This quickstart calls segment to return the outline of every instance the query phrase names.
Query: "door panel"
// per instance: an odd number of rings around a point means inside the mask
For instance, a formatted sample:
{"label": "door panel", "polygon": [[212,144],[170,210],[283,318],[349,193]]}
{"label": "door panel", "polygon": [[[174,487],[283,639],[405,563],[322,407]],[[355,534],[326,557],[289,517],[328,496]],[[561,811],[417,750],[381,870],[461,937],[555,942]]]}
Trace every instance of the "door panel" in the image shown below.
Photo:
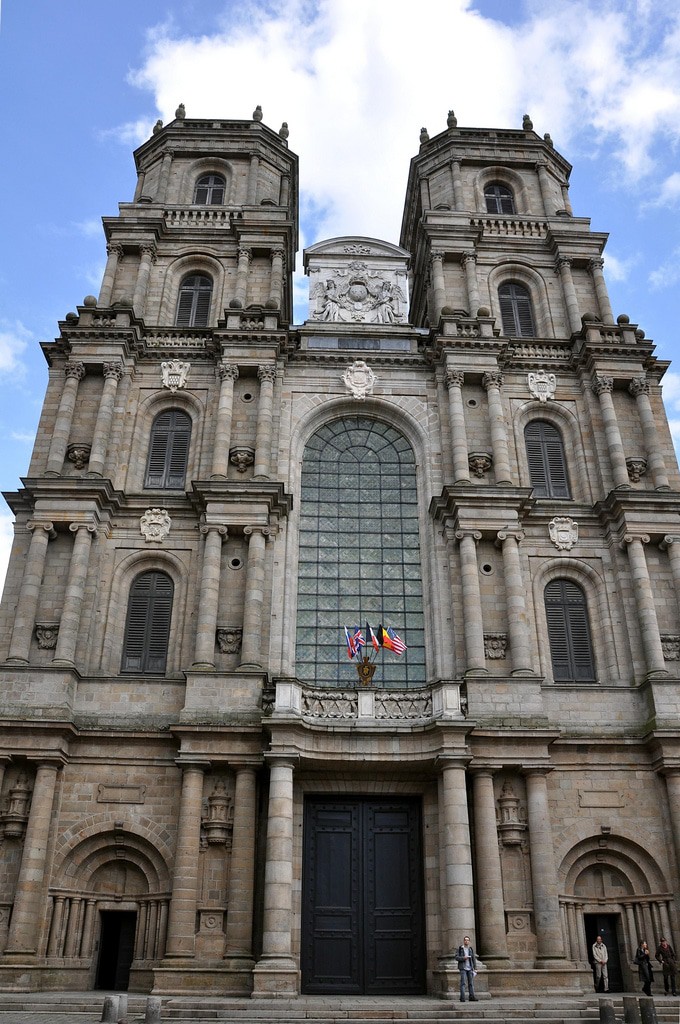
{"label": "door panel", "polygon": [[[610,991],[615,992],[625,991],[619,948],[619,934],[620,914],[584,914],[584,921],[588,954],[589,960],[592,961],[592,945],[596,941],[597,935],[601,935],[608,952],[608,964],[609,986]],[[637,980],[637,974],[635,969],[635,977]]]}

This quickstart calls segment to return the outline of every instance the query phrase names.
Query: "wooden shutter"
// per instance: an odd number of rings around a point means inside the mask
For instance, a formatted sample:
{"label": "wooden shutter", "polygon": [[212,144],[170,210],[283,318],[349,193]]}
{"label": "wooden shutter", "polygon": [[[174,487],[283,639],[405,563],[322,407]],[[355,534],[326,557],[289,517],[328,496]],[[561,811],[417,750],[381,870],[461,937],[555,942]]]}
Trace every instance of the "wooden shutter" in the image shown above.
{"label": "wooden shutter", "polygon": [[179,295],[176,319],[176,326],[191,326],[191,321],[193,306],[193,291],[183,286]]}
{"label": "wooden shutter", "polygon": [[138,576],[133,583],[129,596],[121,671],[162,674],[166,669],[174,586],[172,581],[165,573],[158,571],[149,571]]}
{"label": "wooden shutter", "polygon": [[585,595],[579,586],[571,581],[562,579],[551,581],[545,589],[545,605],[554,681],[591,682],[595,680],[594,660],[587,611]]}
{"label": "wooden shutter", "polygon": [[205,275],[193,274],[184,279],[179,291],[176,319],[176,326],[203,327],[208,325],[212,292],[212,280]]}
{"label": "wooden shutter", "polygon": [[546,421],[534,420],[525,427],[525,444],[531,485],[537,497],[569,498],[570,495],[563,441],[558,429]]}
{"label": "wooden shutter", "polygon": [[184,487],[187,467],[191,434],[191,418],[181,410],[174,409],[165,411],[157,416],[152,426],[145,482],[145,487],[152,488],[180,489]]}
{"label": "wooden shutter", "polygon": [[507,282],[499,287],[499,298],[503,330],[504,334],[511,337],[536,337],[535,328],[530,294],[525,287],[513,282]]}

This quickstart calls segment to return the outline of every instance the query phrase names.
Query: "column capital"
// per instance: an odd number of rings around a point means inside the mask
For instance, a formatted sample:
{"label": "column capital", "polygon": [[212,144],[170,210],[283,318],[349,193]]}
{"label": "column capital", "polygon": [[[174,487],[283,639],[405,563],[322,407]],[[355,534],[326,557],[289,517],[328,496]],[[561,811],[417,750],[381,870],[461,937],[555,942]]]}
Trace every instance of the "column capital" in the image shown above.
{"label": "column capital", "polygon": [[123,245],[118,242],[109,242],[106,246],[107,255],[115,255],[119,258],[123,256],[124,252]]}
{"label": "column capital", "polygon": [[274,751],[264,752],[264,757],[265,763],[271,767],[276,766],[288,767],[294,770],[299,767],[300,761],[300,755],[296,753],[289,753]]}
{"label": "column capital", "polygon": [[470,754],[462,752],[458,754],[450,753],[440,754],[435,757],[435,767],[441,771],[451,768],[455,768],[465,770],[467,769],[472,758]]}
{"label": "column capital", "polygon": [[83,362],[79,361],[68,361],[64,366],[64,372],[66,377],[76,379],[79,381],[85,376],[85,366]]}
{"label": "column capital", "polygon": [[257,525],[246,525],[243,531],[245,535],[249,537],[254,534],[259,533],[266,538],[271,534],[272,530],[268,527]]}
{"label": "column capital", "polygon": [[613,377],[609,376],[596,374],[592,381],[591,386],[593,391],[598,397],[604,393],[610,393],[613,391],[614,381]]}
{"label": "column capital", "polygon": [[429,263],[432,264],[437,263],[435,262],[443,263],[444,257],[444,252],[438,250],[434,251],[434,250],[430,252],[429,259]]}
{"label": "column capital", "polygon": [[193,771],[203,774],[211,769],[212,765],[210,760],[186,757],[180,754],[175,760],[176,766],[184,772]]}
{"label": "column capital", "polygon": [[650,382],[644,375],[638,377],[632,378],[628,387],[629,392],[636,398],[640,395],[650,395],[651,386]]}
{"label": "column capital", "polygon": [[139,249],[142,257],[147,256],[152,263],[155,261],[157,252],[156,245],[152,242],[144,242],[140,244]]}
{"label": "column capital", "polygon": [[504,383],[504,378],[502,372],[499,370],[492,370],[484,373],[482,377],[482,385],[487,392],[491,388],[496,388],[501,389]]}
{"label": "column capital", "polygon": [[604,266],[604,261],[603,257],[591,257],[588,262],[588,266],[591,271],[597,269],[602,270]]}
{"label": "column capital", "polygon": [[260,381],[274,383],[276,379],[276,366],[272,364],[261,364],[258,368],[257,376]]}
{"label": "column capital", "polygon": [[489,778],[493,779],[500,769],[497,767],[480,765],[480,766],[471,765],[468,770],[470,775],[474,778]]}
{"label": "column capital", "polygon": [[58,754],[45,755],[37,754],[35,755],[27,755],[27,759],[37,770],[42,769],[52,770],[56,773],[68,763],[66,755]]}
{"label": "column capital", "polygon": [[625,533],[620,543],[621,548],[623,549],[627,546],[631,545],[638,540],[643,545],[650,543],[650,535],[642,533]]}
{"label": "column capital", "polygon": [[454,387],[462,388],[464,381],[464,372],[456,369],[447,369],[444,376],[444,382],[449,390]]}
{"label": "column capital", "polygon": [[461,263],[464,267],[468,263],[472,263],[476,264],[477,260],[477,253],[471,250],[469,250],[462,253],[461,259]]}
{"label": "column capital", "polygon": [[199,532],[204,535],[207,535],[212,532],[217,532],[222,539],[226,539],[228,535],[228,528],[224,524],[208,523],[202,523],[199,527]]}
{"label": "column capital", "polygon": [[467,529],[457,529],[454,535],[456,540],[460,541],[467,537],[471,537],[476,543],[482,539],[482,532],[471,528]]}
{"label": "column capital", "polygon": [[236,381],[239,377],[239,368],[234,364],[222,363],[217,366],[216,370],[217,374],[221,381],[228,380]]}
{"label": "column capital", "polygon": [[538,764],[534,765],[523,765],[520,772],[526,777],[546,777],[554,770],[554,766],[549,764]]}
{"label": "column capital", "polygon": [[37,529],[43,529],[48,535],[49,539],[54,539],[57,534],[52,521],[31,520],[26,525],[26,529],[32,532]]}
{"label": "column capital", "polygon": [[555,268],[560,274],[563,269],[570,269],[572,265],[572,259],[569,257],[561,255],[558,255],[555,260]]}
{"label": "column capital", "polygon": [[680,535],[672,535],[668,534],[670,535],[665,535],[659,544],[659,547],[664,551],[672,547],[673,543],[680,547]]}
{"label": "column capital", "polygon": [[103,377],[106,379],[114,379],[119,382],[122,379],[124,371],[123,364],[119,361],[112,361],[102,363],[103,373]]}
{"label": "column capital", "polygon": [[497,546],[502,546],[503,542],[508,539],[514,539],[518,544],[524,539],[526,535],[524,531],[520,529],[505,529],[497,533]]}
{"label": "column capital", "polygon": [[282,246],[272,247],[270,255],[272,260],[277,257],[285,261],[285,250]]}
{"label": "column capital", "polygon": [[93,522],[83,521],[73,522],[68,527],[69,531],[75,534],[81,529],[85,530],[93,536],[93,538],[97,536],[98,528]]}
{"label": "column capital", "polygon": [[238,261],[245,260],[249,262],[252,258],[252,250],[245,246],[239,246],[238,251]]}

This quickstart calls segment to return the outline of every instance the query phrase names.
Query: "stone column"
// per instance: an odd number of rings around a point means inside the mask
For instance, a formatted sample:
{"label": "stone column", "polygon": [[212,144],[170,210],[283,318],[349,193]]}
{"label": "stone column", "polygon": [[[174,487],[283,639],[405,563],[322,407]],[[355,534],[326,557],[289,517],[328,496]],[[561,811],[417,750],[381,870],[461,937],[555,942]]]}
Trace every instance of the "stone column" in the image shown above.
{"label": "stone column", "polygon": [[173,150],[166,150],[162,157],[158,188],[157,192],[158,198],[162,203],[167,203],[167,193],[171,167],[174,155]]}
{"label": "stone column", "polygon": [[256,772],[253,766],[238,766],[236,770],[236,779],[234,799],[234,811],[226,931],[226,958],[250,958],[252,954],[252,939],[254,898],[255,832],[253,826],[256,816]]}
{"label": "stone column", "polygon": [[80,621],[92,541],[98,532],[92,523],[77,522],[70,525],[69,529],[74,535],[74,541],[60,620],[58,637],[53,664],[74,666]]}
{"label": "stone column", "polygon": [[281,177],[280,184],[279,205],[283,207],[287,207],[289,202],[290,188],[290,174],[282,174]]}
{"label": "stone column", "polygon": [[491,434],[495,479],[497,484],[512,484],[511,474],[505,412],[503,408],[500,391],[503,385],[503,374],[499,371],[495,370],[484,373],[482,380],[482,384],[486,391],[489,411]]}
{"label": "stone column", "polygon": [[613,377],[596,375],[592,383],[592,389],[599,399],[612,470],[615,488],[630,488],[629,478],[622,441],[612,397],[613,383]]}
{"label": "stone column", "polygon": [[567,311],[569,326],[572,334],[580,332],[582,327],[581,319],[576,292],[571,271],[572,261],[568,258],[563,256],[559,256],[556,261],[555,266],[561,280]]}
{"label": "stone column", "polygon": [[30,647],[44,569],[48,542],[57,535],[52,522],[28,521],[27,528],[32,534],[16,609],[12,634],[7,660],[24,663],[29,661]]}
{"label": "stone column", "polygon": [[665,535],[660,545],[662,549],[667,551],[670,563],[677,605],[680,614],[680,534],[678,535]]}
{"label": "stone column", "polygon": [[508,955],[501,862],[499,849],[493,781],[493,771],[489,769],[478,769],[473,772],[473,791],[475,834],[475,858],[477,885],[480,952],[485,961],[492,959],[507,959]]}
{"label": "stone column", "polygon": [[623,903],[624,906],[628,944],[629,957],[632,958],[637,945],[638,933],[635,916],[634,908],[631,903]]}
{"label": "stone column", "polygon": [[462,371],[448,369],[445,374],[445,382],[448,389],[449,401],[449,412],[452,441],[452,448],[454,479],[454,483],[462,482],[470,483],[470,475],[468,457],[468,447],[462,391],[464,380],[464,375]]}
{"label": "stone column", "polygon": [[98,306],[106,307],[110,305],[112,297],[114,283],[116,275],[118,264],[123,255],[123,246],[118,243],[108,243],[106,247],[107,255],[107,262],[103,277],[98,300]]}
{"label": "stone column", "polygon": [[118,361],[103,363],[104,384],[97,417],[89,460],[88,476],[102,477],[104,471],[106,454],[110,435],[116,396],[119,383],[123,375],[123,365]]}
{"label": "stone column", "polygon": [[475,317],[481,304],[476,269],[477,257],[475,252],[469,251],[463,253],[461,260],[465,272],[469,311],[470,316]]}
{"label": "stone column", "polygon": [[169,916],[166,954],[167,958],[192,958],[195,954],[195,930],[198,884],[198,873],[204,772],[208,765],[184,763],[182,767],[183,773],[181,798],[177,834],[175,862]]}
{"label": "stone column", "polygon": [[567,213],[571,216],[573,212],[569,194],[569,186],[567,182],[561,182],[560,186],[562,195],[562,199],[564,204],[564,208]]}
{"label": "stone column", "polygon": [[554,217],[556,212],[555,208],[554,195],[551,183],[551,178],[547,168],[547,161],[541,160],[537,162],[538,177],[544,211],[546,217]]}
{"label": "stone column", "polygon": [[269,479],[270,473],[271,446],[272,438],[273,400],[274,385],[276,378],[276,368],[274,364],[261,364],[258,369],[258,378],[260,382],[260,390],[258,407],[253,475],[255,479]]}
{"label": "stone column", "polygon": [[467,799],[465,761],[444,757],[438,762],[441,768],[439,797],[441,887],[442,952],[443,966],[457,967],[454,960],[456,950],[464,935],[470,935],[473,946],[477,946],[475,934],[474,894],[470,832]]}
{"label": "stone column", "polygon": [[459,211],[465,209],[464,193],[460,162],[454,159],[451,163],[451,173],[454,201],[454,208]]}
{"label": "stone column", "polygon": [[670,489],[668,476],[662,452],[653,411],[650,400],[650,383],[645,376],[632,379],[629,385],[629,391],[635,397],[642,428],[643,436],[648,462],[648,467],[655,489],[666,490]]}
{"label": "stone column", "polygon": [[234,300],[238,308],[243,308],[246,303],[248,276],[251,257],[251,250],[241,245],[238,250],[238,259]]}
{"label": "stone column", "polygon": [[250,164],[248,178],[246,203],[251,206],[256,204],[257,200],[257,191],[259,167],[259,156],[252,154],[250,160]]}
{"label": "stone column", "polygon": [[284,263],[284,249],[279,247],[271,250],[271,273],[269,299],[270,303],[274,303],[274,308],[281,310],[282,306],[282,294]]}
{"label": "stone column", "polygon": [[45,470],[45,475],[51,477],[57,477],[61,475],[65,456],[70,436],[79,383],[85,374],[85,365],[81,362],[67,362],[64,367],[66,379],[60,400]]}
{"label": "stone column", "polygon": [[524,580],[521,568],[519,552],[519,544],[525,535],[522,531],[505,530],[497,533],[497,542],[502,548],[506,596],[509,642],[512,665],[512,673],[533,673],[529,648],[529,628],[525,596],[529,588],[528,581]]}
{"label": "stone column", "polygon": [[647,670],[648,673],[666,672],[655,605],[654,594],[644,551],[644,545],[650,542],[649,535],[642,534],[638,535],[626,534],[623,539],[622,547],[627,547],[632,580],[641,632]]}
{"label": "stone column", "polygon": [[39,762],[37,768],[14,900],[5,956],[12,954],[19,956],[34,955],[37,951],[40,932],[44,918],[44,900],[46,895],[43,890],[49,834],[58,772],[61,764],[51,762]]}
{"label": "stone column", "polygon": [[283,755],[268,755],[270,766],[270,782],[264,876],[262,954],[254,970],[254,995],[295,994],[297,987],[297,969],[292,954],[293,899],[293,773],[297,758]]}
{"label": "stone column", "polygon": [[680,876],[680,766],[663,769],[667,793],[670,816],[670,821],[678,875]]}
{"label": "stone column", "polygon": [[608,325],[614,325],[615,321],[609,298],[606,284],[603,272],[604,260],[602,257],[595,257],[590,259],[588,265],[593,281],[597,299],[600,316],[603,322]]}
{"label": "stone column", "polygon": [[237,365],[227,364],[220,364],[217,368],[217,373],[221,381],[217,414],[213,452],[213,461],[211,479],[226,479],[228,474],[229,455],[232,423],[234,383],[239,378],[239,371]]}
{"label": "stone column", "polygon": [[486,672],[486,666],[479,572],[476,553],[476,544],[482,537],[481,532],[472,530],[458,530],[454,535],[459,542],[461,566],[461,581],[463,596],[463,610],[466,659],[466,672]]}
{"label": "stone column", "polygon": [[60,945],[60,941],[63,924],[66,897],[62,895],[57,895],[54,900],[51,927],[47,950],[47,957],[53,957],[61,955]]}
{"label": "stone column", "polygon": [[96,899],[87,899],[83,925],[83,934],[80,955],[86,957],[91,955],[94,935],[94,928],[96,919],[95,914],[97,902]]}
{"label": "stone column", "polygon": [[538,950],[537,967],[546,961],[564,959],[565,953],[560,917],[556,869],[549,809],[546,775],[550,769],[543,767],[525,768],[527,796],[528,823],[529,827],[534,919]]}
{"label": "stone column", "polygon": [[265,561],[266,539],[270,532],[268,528],[256,526],[249,526],[244,529],[244,534],[249,537],[248,556],[241,653],[241,666],[262,667],[262,630],[265,576]]}
{"label": "stone column", "polygon": [[205,537],[196,631],[194,668],[211,669],[215,668],[215,648],[221,572],[221,548],[228,531],[226,525],[206,524],[200,527],[200,531]]}
{"label": "stone column", "polygon": [[146,304],[146,299],[151,268],[156,259],[156,249],[154,244],[150,243],[144,243],[140,246],[141,258],[133,298],[133,307],[136,315],[140,318],[144,316]]}
{"label": "stone column", "polygon": [[77,956],[79,947],[80,933],[80,915],[82,907],[82,897],[75,896],[71,897],[69,915],[64,952],[64,957],[72,957]]}
{"label": "stone column", "polygon": [[433,294],[432,297],[431,318],[431,325],[436,328],[440,318],[442,308],[445,304],[445,287],[443,267],[444,252],[433,251],[430,255],[430,264]]}

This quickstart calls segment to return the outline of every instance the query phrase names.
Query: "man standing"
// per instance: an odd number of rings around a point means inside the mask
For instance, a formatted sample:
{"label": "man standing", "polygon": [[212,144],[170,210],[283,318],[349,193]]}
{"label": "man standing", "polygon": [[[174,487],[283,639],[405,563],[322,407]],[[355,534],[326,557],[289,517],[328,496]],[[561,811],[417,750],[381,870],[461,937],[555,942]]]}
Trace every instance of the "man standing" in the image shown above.
{"label": "man standing", "polygon": [[608,953],[607,948],[602,939],[601,935],[598,935],[595,942],[592,947],[593,964],[595,975],[595,990],[599,991],[600,981],[602,979],[604,992],[608,992]]}
{"label": "man standing", "polygon": [[460,975],[460,1001],[465,1002],[465,984],[467,979],[468,992],[469,994],[469,1001],[477,1001],[474,989],[474,977],[476,973],[476,960],[474,951],[471,945],[469,936],[464,936],[463,944],[458,947],[457,958]]}

